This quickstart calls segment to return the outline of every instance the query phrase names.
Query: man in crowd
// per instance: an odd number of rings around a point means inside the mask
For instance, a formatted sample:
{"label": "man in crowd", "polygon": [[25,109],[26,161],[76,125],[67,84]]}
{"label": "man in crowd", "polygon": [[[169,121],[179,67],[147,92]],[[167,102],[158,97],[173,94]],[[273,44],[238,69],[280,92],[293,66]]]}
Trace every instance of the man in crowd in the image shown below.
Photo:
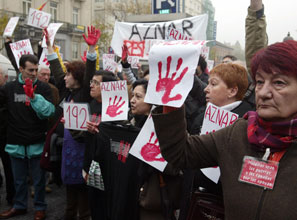
{"label": "man in crowd", "polygon": [[[10,159],[8,153],[4,150],[6,143],[6,139],[7,119],[7,110],[6,106],[1,106],[0,109],[0,155],[2,162],[4,170],[6,187],[6,199],[8,203],[8,204],[12,205],[15,192],[13,182],[13,178]],[[7,68],[0,66],[0,87],[4,86],[6,84],[8,77]]]}
{"label": "man in crowd", "polygon": [[35,190],[34,200],[35,214],[34,220],[40,220],[45,219],[45,211],[46,207],[45,198],[45,173],[40,167],[40,157],[42,153],[45,139],[45,133],[47,128],[48,118],[54,114],[55,108],[51,102],[52,96],[51,89],[46,83],[42,82],[37,79],[38,63],[38,58],[30,53],[21,57],[19,63],[19,69],[20,73],[15,81],[10,82],[0,89],[0,106],[7,105],[8,112],[7,141],[5,150],[10,155],[14,180],[14,184],[16,192],[14,199],[14,203],[12,208],[0,214],[0,219],[6,219],[27,213],[27,196],[28,192],[27,181],[27,176],[29,172],[31,173]]}
{"label": "man in crowd", "polygon": [[223,63],[230,63],[236,61],[237,59],[235,56],[231,55],[227,55],[223,57],[222,62]]}
{"label": "man in crowd", "polygon": [[37,79],[43,82],[48,84],[50,87],[52,91],[52,103],[56,106],[58,104],[59,100],[59,92],[56,86],[49,82],[51,76],[51,72],[49,66],[43,65],[45,64],[41,64],[38,66],[38,70]]}

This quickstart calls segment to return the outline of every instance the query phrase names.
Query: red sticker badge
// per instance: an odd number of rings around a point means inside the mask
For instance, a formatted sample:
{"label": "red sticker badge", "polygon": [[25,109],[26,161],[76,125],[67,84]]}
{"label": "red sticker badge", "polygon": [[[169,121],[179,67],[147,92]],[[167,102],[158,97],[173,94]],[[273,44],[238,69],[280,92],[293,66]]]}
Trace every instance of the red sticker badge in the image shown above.
{"label": "red sticker badge", "polygon": [[273,161],[267,161],[260,159],[255,158],[253,157],[245,156],[243,160],[243,162],[242,169],[240,174],[239,179],[240,182],[244,182],[262,187],[264,188],[273,189],[278,169],[278,164],[280,163]]}

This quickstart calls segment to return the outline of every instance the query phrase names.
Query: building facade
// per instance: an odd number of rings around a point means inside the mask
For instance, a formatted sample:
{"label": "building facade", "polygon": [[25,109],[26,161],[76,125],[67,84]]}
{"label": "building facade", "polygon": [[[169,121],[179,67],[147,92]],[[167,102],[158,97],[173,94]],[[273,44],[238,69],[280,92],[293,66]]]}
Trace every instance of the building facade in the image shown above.
{"label": "building facade", "polygon": [[[55,43],[61,47],[60,51],[64,60],[70,60],[81,59],[80,56],[83,50],[87,47],[82,37],[82,33],[84,33],[87,26],[92,24],[93,10],[94,0],[49,0],[43,9],[43,11],[51,14],[51,23],[63,23],[63,26],[59,30],[55,38]],[[42,37],[42,30],[37,28],[33,27],[27,25],[27,20],[29,9],[32,8],[37,9],[47,0],[1,0],[0,7],[0,17],[8,16],[8,18],[16,16],[20,17],[18,25],[14,33],[14,41],[25,39],[30,39],[34,51],[37,51],[38,43]]]}

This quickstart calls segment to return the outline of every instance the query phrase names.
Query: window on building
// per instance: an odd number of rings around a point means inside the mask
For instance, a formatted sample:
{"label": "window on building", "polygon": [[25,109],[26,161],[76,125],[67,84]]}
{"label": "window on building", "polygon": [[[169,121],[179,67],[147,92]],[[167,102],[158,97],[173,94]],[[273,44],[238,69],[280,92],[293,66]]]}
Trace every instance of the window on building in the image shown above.
{"label": "window on building", "polygon": [[76,25],[78,24],[79,13],[79,9],[77,8],[73,8],[73,24]]}
{"label": "window on building", "polygon": [[104,2],[106,0],[95,0],[96,4],[98,2]]}
{"label": "window on building", "polygon": [[31,0],[23,0],[23,14],[28,14],[31,7]]}
{"label": "window on building", "polygon": [[77,42],[73,42],[72,45],[72,58],[74,59],[78,59],[78,43]]}
{"label": "window on building", "polygon": [[50,10],[51,18],[53,21],[57,21],[57,3],[55,2],[50,2]]}

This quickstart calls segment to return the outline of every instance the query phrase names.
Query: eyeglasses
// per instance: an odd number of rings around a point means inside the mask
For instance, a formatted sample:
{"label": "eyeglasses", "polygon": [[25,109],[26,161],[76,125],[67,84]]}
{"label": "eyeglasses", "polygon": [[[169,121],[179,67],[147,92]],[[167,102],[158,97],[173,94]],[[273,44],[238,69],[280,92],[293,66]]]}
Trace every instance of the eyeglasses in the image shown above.
{"label": "eyeglasses", "polygon": [[95,80],[90,80],[90,85],[93,84],[96,86],[100,86],[100,82]]}

